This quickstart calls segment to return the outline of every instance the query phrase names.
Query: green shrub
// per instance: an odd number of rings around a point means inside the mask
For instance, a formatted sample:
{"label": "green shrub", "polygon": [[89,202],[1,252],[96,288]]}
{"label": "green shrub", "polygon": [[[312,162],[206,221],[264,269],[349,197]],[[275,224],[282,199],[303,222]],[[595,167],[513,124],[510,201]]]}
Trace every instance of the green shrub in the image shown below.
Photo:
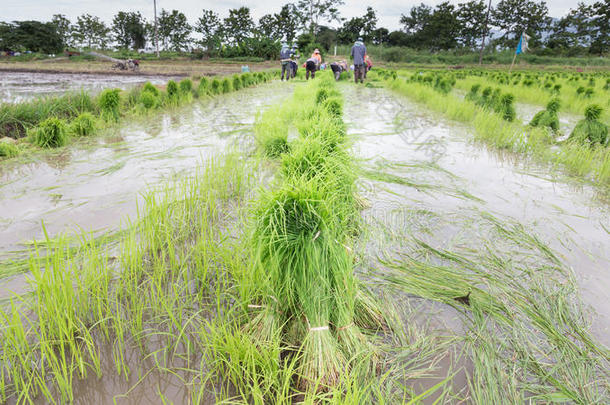
{"label": "green shrub", "polygon": [[15,145],[11,143],[7,142],[0,142],[0,157],[4,157],[9,158],[17,156],[20,152],[18,147]]}
{"label": "green shrub", "polygon": [[112,120],[117,122],[119,119],[120,89],[106,89],[100,94],[99,103],[102,114],[102,118],[108,121]]}
{"label": "green shrub", "polygon": [[90,113],[86,112],[81,114],[73,120],[70,124],[70,132],[77,136],[87,136],[91,134],[95,131],[95,117]]}
{"label": "green shrub", "polygon": [[579,121],[570,135],[568,139],[583,144],[588,143],[592,145],[595,144],[607,145],[609,140],[608,133],[608,126],[598,120],[600,119],[603,109],[599,106],[594,104],[587,107],[585,111],[585,117],[583,120]]}
{"label": "green shrub", "polygon": [[67,131],[65,123],[61,120],[53,117],[54,118],[49,118],[42,122],[31,130],[32,141],[37,145],[44,148],[53,148],[65,145],[67,138]]}

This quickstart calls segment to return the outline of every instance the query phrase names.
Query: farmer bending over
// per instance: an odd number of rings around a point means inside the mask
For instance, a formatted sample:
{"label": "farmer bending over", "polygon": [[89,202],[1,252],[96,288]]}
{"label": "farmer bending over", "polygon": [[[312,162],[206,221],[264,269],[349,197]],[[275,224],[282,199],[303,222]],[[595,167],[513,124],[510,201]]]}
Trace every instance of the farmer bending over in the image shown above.
{"label": "farmer bending over", "polygon": [[342,72],[347,71],[348,71],[347,62],[345,61],[337,61],[339,62],[334,62],[330,64],[331,70],[333,71],[334,75],[336,81],[338,81]]}

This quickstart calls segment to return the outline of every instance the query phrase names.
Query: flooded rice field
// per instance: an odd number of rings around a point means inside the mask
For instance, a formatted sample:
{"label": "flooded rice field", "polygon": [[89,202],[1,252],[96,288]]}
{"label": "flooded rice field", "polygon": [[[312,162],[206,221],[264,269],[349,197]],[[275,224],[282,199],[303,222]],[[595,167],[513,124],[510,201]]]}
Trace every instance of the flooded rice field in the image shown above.
{"label": "flooded rice field", "polygon": [[51,96],[57,96],[65,93],[83,90],[95,94],[106,88],[115,88],[128,89],[148,81],[154,84],[164,84],[172,77],[162,76],[132,75],[111,74],[53,73],[10,72],[0,71],[0,102],[21,102],[38,97]]}
{"label": "flooded rice field", "polygon": [[461,245],[477,250],[498,242],[481,240],[481,219],[488,215],[521,225],[539,237],[556,251],[574,273],[582,290],[583,299],[595,312],[593,324],[594,333],[605,345],[610,345],[610,211],[607,204],[599,200],[595,189],[561,176],[553,168],[524,163],[518,156],[500,153],[472,143],[468,127],[440,118],[407,99],[398,97],[384,89],[371,89],[346,86],[345,118],[358,138],[355,148],[370,170],[377,171],[393,167],[393,173],[404,178],[404,184],[368,181],[371,207],[365,216],[386,224],[393,232],[404,233],[415,229],[431,244],[443,246]]}
{"label": "flooded rice field", "polygon": [[136,214],[140,192],[163,185],[172,177],[184,177],[193,172],[201,162],[226,150],[229,146],[250,138],[251,126],[259,110],[285,97],[291,89],[274,84],[232,93],[131,122],[110,130],[102,136],[76,143],[59,151],[41,153],[28,163],[16,160],[2,164],[0,170],[0,258],[7,252],[25,249],[23,243],[44,238],[43,223],[50,237],[69,230],[101,233],[115,230],[130,216]]}
{"label": "flooded rice field", "polygon": [[[416,393],[431,390],[451,374],[451,389],[429,395],[423,403],[485,402],[478,389],[488,383],[476,373],[500,356],[537,355],[547,342],[533,313],[553,299],[557,287],[576,312],[591,322],[593,336],[608,347],[610,343],[610,209],[593,187],[569,178],[551,167],[528,162],[515,155],[497,152],[472,142],[472,128],[446,120],[389,90],[340,83],[338,87],[344,99],[343,118],[354,141],[351,150],[359,161],[358,191],[364,223],[357,269],[402,321],[404,341],[394,343],[394,361],[409,366],[403,382]],[[119,230],[143,205],[142,192],[161,189],[169,182],[189,177],[202,163],[236,147],[243,154],[252,151],[253,125],[263,109],[278,109],[292,95],[295,85],[278,82],[217,97],[123,124],[96,138],[80,141],[58,151],[37,154],[29,161],[14,160],[0,166],[0,261],[25,253],[30,241],[67,232],[92,232],[99,236]],[[191,399],[188,387],[193,369],[204,376],[208,365],[182,336],[195,315],[179,324],[178,340],[169,346],[171,332],[153,331],[144,356],[132,341],[124,348],[100,347],[102,379],[93,374],[71,383],[76,403],[188,403]],[[26,275],[0,280],[0,298],[27,291]],[[202,244],[204,268],[217,260],[222,264],[221,248],[235,233],[220,234],[222,241],[211,250]],[[511,329],[494,334],[495,328],[504,329],[501,303],[518,303],[513,309],[534,308],[531,312],[516,312]],[[448,303],[428,297],[430,273],[446,277],[439,289],[449,297]],[[519,117],[525,120],[536,111],[526,105],[518,106]],[[489,312],[482,315],[470,303],[483,298]],[[126,353],[121,362],[128,370],[115,373],[117,352]],[[557,272],[558,282],[549,288],[546,277]],[[561,121],[565,131],[574,123],[570,117]],[[199,397],[200,403],[212,403],[219,398]],[[580,291],[568,289],[573,277]],[[211,323],[198,330],[205,336]],[[514,384],[520,396],[524,386]],[[308,331],[328,331],[319,326]],[[185,307],[184,315],[197,309]],[[195,284],[185,286],[189,293]],[[256,303],[249,308],[264,308]],[[537,338],[545,344],[533,344]]]}

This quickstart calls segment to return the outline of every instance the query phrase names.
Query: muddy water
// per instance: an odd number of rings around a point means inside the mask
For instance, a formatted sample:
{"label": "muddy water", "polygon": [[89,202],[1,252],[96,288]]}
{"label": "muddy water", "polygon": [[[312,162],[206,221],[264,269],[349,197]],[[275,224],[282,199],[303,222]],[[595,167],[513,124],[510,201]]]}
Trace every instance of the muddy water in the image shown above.
{"label": "muddy water", "polygon": [[19,102],[42,96],[56,96],[68,92],[84,90],[94,94],[106,88],[115,88],[128,89],[142,83],[149,81],[154,84],[164,84],[172,77],[148,76],[140,76],[113,74],[106,75],[92,74],[42,73],[12,72],[0,72],[0,102]]}
{"label": "muddy water", "polygon": [[[427,211],[444,218],[455,218],[455,223],[432,236],[440,245],[454,239],[465,228],[472,228],[472,219],[486,211],[501,219],[522,224],[557,252],[562,260],[572,269],[582,290],[582,299],[594,310],[593,323],[593,334],[606,345],[610,345],[610,250],[610,207],[599,200],[595,189],[564,177],[546,166],[526,165],[513,155],[502,155],[471,142],[472,134],[468,127],[445,120],[403,97],[395,95],[383,89],[357,87],[345,85],[344,90],[346,95],[345,118],[351,126],[351,132],[357,135],[356,153],[365,160],[366,166],[374,169],[379,162],[388,161],[419,165],[418,170],[405,168],[415,182],[436,184],[445,188],[432,192],[412,187],[394,185],[376,189],[374,183],[370,197],[372,206],[367,215],[374,217],[388,217],[400,229],[406,218],[395,217],[397,212]],[[432,163],[439,167],[427,170],[424,165]]]}
{"label": "muddy water", "polygon": [[126,218],[136,213],[140,192],[163,183],[172,176],[185,176],[192,172],[201,161],[222,151],[243,139],[251,140],[250,129],[258,110],[276,102],[290,92],[291,88],[274,83],[195,103],[171,112],[161,112],[157,115],[123,124],[105,135],[77,142],[58,151],[40,153],[31,163],[8,162],[0,166],[0,258],[9,251],[23,249],[22,242],[43,238],[42,221],[51,236],[71,230],[98,231],[106,232],[117,229]]}

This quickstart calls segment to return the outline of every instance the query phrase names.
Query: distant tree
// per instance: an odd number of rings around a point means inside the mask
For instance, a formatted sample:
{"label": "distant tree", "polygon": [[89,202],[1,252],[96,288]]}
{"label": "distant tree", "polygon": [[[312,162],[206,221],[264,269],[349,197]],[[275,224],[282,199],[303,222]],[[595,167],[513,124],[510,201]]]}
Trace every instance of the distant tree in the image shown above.
{"label": "distant tree", "polygon": [[572,54],[582,52],[585,47],[589,47],[594,35],[592,31],[593,27],[593,7],[578,2],[576,9],[571,9],[568,14],[554,23],[552,27],[552,34],[546,44],[548,48],[563,51],[567,51]]}
{"label": "distant tree", "polygon": [[331,28],[326,26],[322,25],[318,27],[318,34],[316,40],[326,51],[330,50],[332,46],[336,45],[338,41],[337,34],[337,30]]}
{"label": "distant tree", "polygon": [[254,22],[250,15],[250,9],[247,7],[241,7],[237,9],[230,9],[228,17],[224,19],[224,27],[225,37],[231,44],[236,45],[242,42],[251,35],[254,27]]}
{"label": "distant tree", "polygon": [[177,10],[172,10],[171,13],[164,9],[163,8],[157,21],[158,29],[158,35],[165,50],[172,50],[178,52],[185,50],[187,50],[190,43],[190,36],[192,29],[185,15]]}
{"label": "distant tree", "polygon": [[195,31],[202,35],[201,44],[206,47],[208,55],[212,55],[219,49],[222,42],[223,34],[221,21],[219,16],[213,11],[204,9],[202,17],[199,18],[195,26]]}
{"label": "distant tree", "polygon": [[411,36],[406,33],[402,31],[392,31],[388,36],[388,45],[393,46],[400,46],[404,47],[411,46]]}
{"label": "distant tree", "polygon": [[457,47],[458,43],[458,38],[462,28],[455,6],[446,1],[439,4],[433,9],[423,4],[412,8],[408,16],[402,14],[401,21],[409,37],[409,41],[411,46],[422,49],[429,49],[433,51],[451,49]]}
{"label": "distant tree", "polygon": [[378,20],[375,12],[373,8],[369,6],[366,13],[362,18],[363,24],[362,31],[361,33],[364,40],[368,42],[373,40],[373,34],[377,28],[377,24]]}
{"label": "distant tree", "polygon": [[341,22],[341,19],[339,11],[337,7],[344,4],[344,0],[299,0],[296,7],[301,15],[304,28],[308,30],[310,34],[317,35],[319,26],[321,22],[326,22],[330,23],[335,22]]}
{"label": "distant tree", "polygon": [[140,12],[127,12],[119,11],[114,17],[112,26],[112,30],[114,33],[114,37],[120,47],[126,49],[131,47],[136,50],[144,47],[146,42],[146,30],[145,25],[146,23]]}
{"label": "distant tree", "polygon": [[412,34],[413,35],[421,31],[426,24],[428,24],[430,18],[432,14],[432,8],[422,3],[418,6],[412,7],[408,15],[401,14],[400,23],[403,27],[404,31],[408,34]]}
{"label": "distant tree", "polygon": [[72,35],[75,41],[84,46],[91,48],[94,46],[104,49],[109,41],[108,35],[110,30],[98,17],[88,14],[84,14],[76,18],[78,19],[73,29]]}
{"label": "distant tree", "polygon": [[345,44],[354,42],[361,34],[363,30],[365,24],[362,17],[354,17],[344,23],[342,27],[338,30],[337,34],[337,38],[339,42]]}
{"label": "distant tree", "polygon": [[595,54],[602,55],[610,52],[610,0],[603,0],[595,3],[593,7],[593,27],[595,38],[592,42],[590,52]]}
{"label": "distant tree", "polygon": [[372,35],[372,43],[378,45],[385,44],[389,42],[389,37],[390,33],[388,29],[383,27],[380,27],[375,30],[371,35]]}
{"label": "distant tree", "polygon": [[57,27],[52,22],[44,23],[37,21],[15,21],[11,24],[5,23],[0,24],[0,45],[3,49],[14,50],[28,50],[34,52],[39,52],[48,54],[61,52],[64,44],[62,39],[57,31]]}
{"label": "distant tree", "polygon": [[72,26],[70,21],[65,15],[59,14],[54,14],[52,18],[51,22],[56,28],[57,33],[61,38],[64,46],[71,46]]}
{"label": "distant tree", "polygon": [[457,10],[457,17],[461,27],[459,37],[459,41],[461,45],[470,48],[475,48],[478,43],[486,32],[486,28],[485,24],[486,20],[488,6],[484,0],[473,0],[466,3],[459,3]]}
{"label": "distant tree", "polygon": [[287,4],[282,7],[279,13],[275,15],[275,18],[277,26],[277,32],[280,38],[285,38],[289,42],[293,42],[299,27],[303,25],[303,16],[299,12],[297,8],[294,4]]}
{"label": "distant tree", "polygon": [[260,18],[257,28],[258,33],[263,36],[274,39],[281,39],[281,35],[279,32],[279,28],[276,17],[278,15],[271,14],[267,14]]}
{"label": "distant tree", "polygon": [[492,13],[492,24],[504,33],[494,42],[498,45],[512,48],[516,46],[522,33],[525,32],[531,37],[530,43],[530,47],[534,47],[540,44],[541,33],[550,25],[551,20],[548,16],[548,9],[545,1],[537,2],[533,0],[501,0],[496,6]]}

